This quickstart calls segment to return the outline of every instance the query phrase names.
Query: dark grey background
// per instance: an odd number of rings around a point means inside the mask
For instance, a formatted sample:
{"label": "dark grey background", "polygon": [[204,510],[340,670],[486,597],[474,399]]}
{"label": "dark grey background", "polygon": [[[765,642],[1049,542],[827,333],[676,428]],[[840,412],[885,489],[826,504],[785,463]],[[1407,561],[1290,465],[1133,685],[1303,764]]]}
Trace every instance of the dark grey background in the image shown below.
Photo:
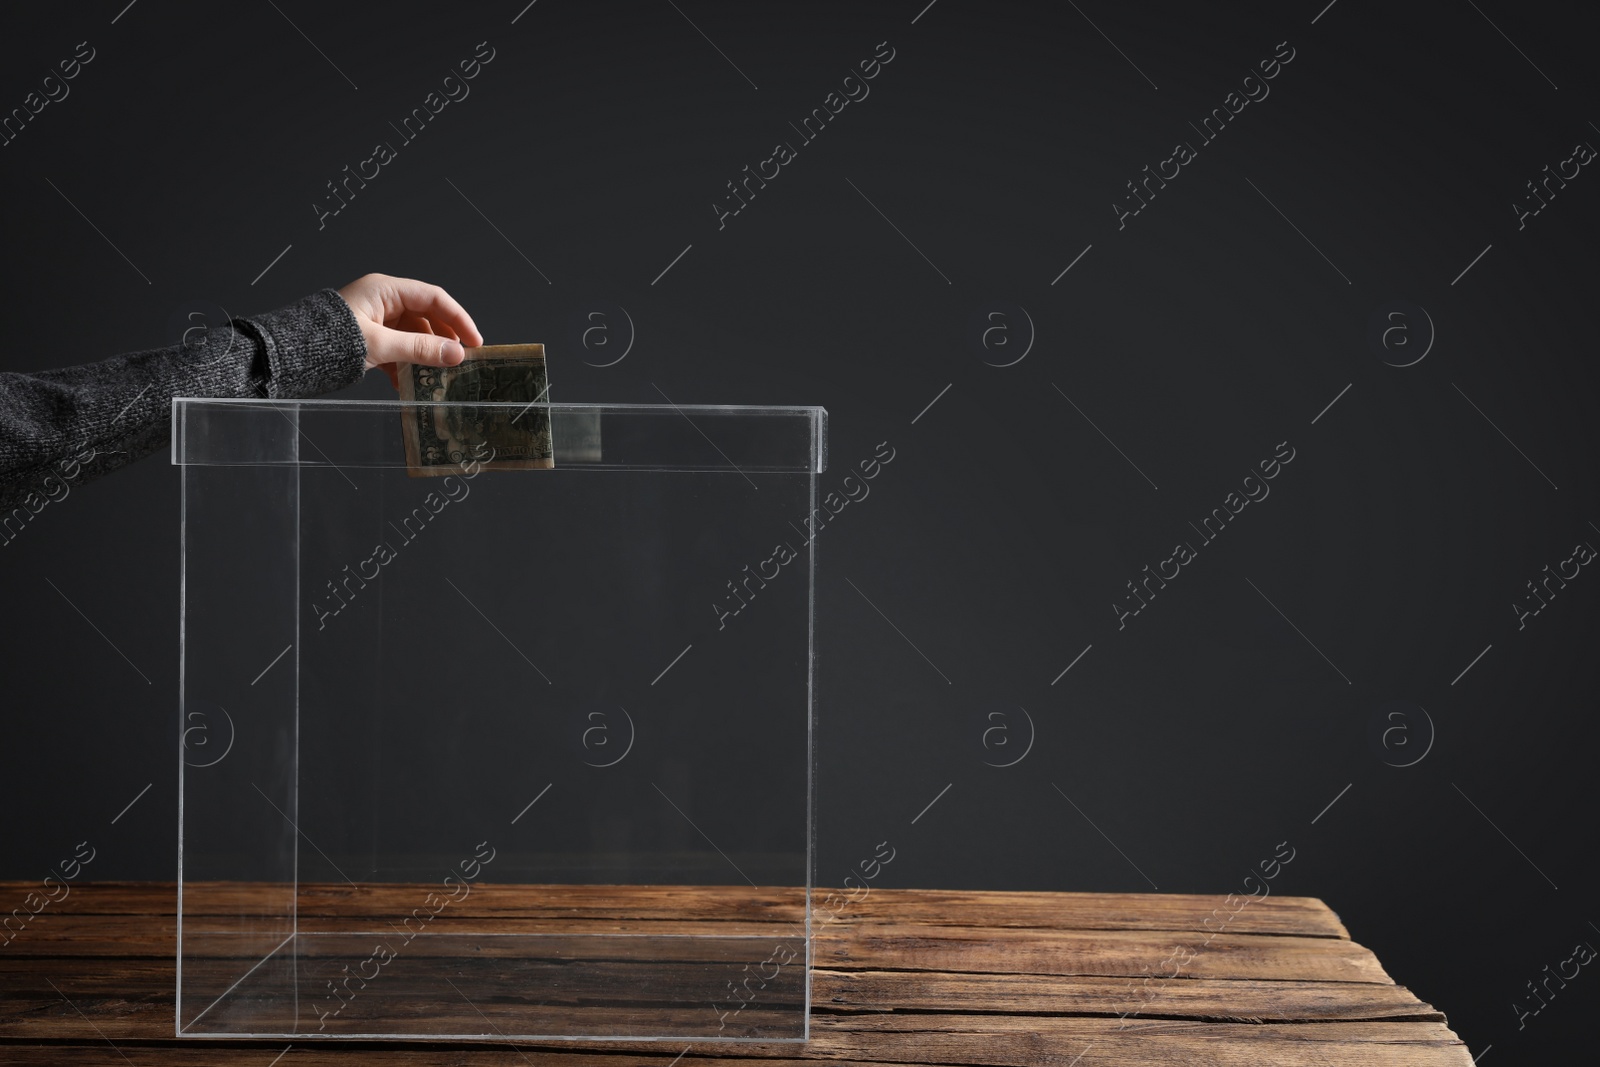
{"label": "dark grey background", "polygon": [[[1579,1037],[1600,985],[1585,972],[1519,1031],[1511,1003],[1580,941],[1593,942],[1593,646],[1600,592],[1586,570],[1520,632],[1511,603],[1583,540],[1598,544],[1591,360],[1597,179],[1586,168],[1520,231],[1512,203],[1596,130],[1591,26],[1566,5],[1311,3],[1143,8],[912,0],[892,4],[535,3],[321,7],[297,1],[239,7],[113,0],[37,17],[5,16],[0,105],[9,111],[84,39],[97,56],[0,156],[6,236],[7,371],[64,365],[173,341],[172,316],[194,299],[249,314],[377,269],[445,284],[495,342],[547,341],[557,399],[704,403],[822,403],[832,412],[833,479],[888,440],[898,457],[820,537],[819,886],[834,886],[884,838],[898,847],[881,885],[1230,893],[1284,839],[1297,850],[1274,891],[1322,897],[1398,980],[1443,1010],[1475,1053],[1546,1063]],[[2,878],[35,879],[86,836],[99,845],[94,878],[170,878],[175,870],[178,475],[161,454],[50,506],[1,552],[6,612]],[[496,59],[345,211],[318,231],[313,200],[484,39]],[[711,203],[885,39],[896,58],[745,210],[719,230]],[[1122,631],[1111,604],[1285,440],[1296,459]],[[1111,205],[1284,40],[1296,58],[1124,229]],[[1369,319],[1398,299],[1425,309],[1437,341],[1415,366],[1369,342]],[[626,308],[637,336],[622,363],[572,344],[572,320],[597,299]],[[1027,328],[1012,310],[1008,349],[973,345],[971,323],[995,302],[1026,309],[1036,337],[1018,364]],[[390,395],[376,374],[347,395]],[[1375,720],[1405,727],[1375,745]]]}

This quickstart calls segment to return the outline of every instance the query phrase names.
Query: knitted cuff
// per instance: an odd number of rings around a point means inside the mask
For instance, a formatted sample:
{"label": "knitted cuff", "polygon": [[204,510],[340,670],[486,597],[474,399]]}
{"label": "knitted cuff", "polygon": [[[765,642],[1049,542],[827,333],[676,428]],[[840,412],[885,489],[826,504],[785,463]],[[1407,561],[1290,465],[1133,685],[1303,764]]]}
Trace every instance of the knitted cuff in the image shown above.
{"label": "knitted cuff", "polygon": [[269,398],[303,398],[321,395],[353,384],[362,378],[367,351],[363,335],[350,308],[336,291],[325,288],[287,307],[239,320],[240,324],[254,329],[264,342],[267,373],[266,394]]}

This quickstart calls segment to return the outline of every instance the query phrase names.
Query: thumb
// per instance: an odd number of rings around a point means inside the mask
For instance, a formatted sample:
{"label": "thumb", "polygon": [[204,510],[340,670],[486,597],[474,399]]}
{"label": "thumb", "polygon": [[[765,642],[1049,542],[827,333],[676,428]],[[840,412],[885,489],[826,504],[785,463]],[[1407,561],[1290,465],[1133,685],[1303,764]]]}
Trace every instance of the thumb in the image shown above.
{"label": "thumb", "polygon": [[455,366],[465,359],[464,349],[458,341],[426,333],[403,331],[375,324],[367,335],[368,359],[374,366],[393,363],[414,363],[438,366]]}

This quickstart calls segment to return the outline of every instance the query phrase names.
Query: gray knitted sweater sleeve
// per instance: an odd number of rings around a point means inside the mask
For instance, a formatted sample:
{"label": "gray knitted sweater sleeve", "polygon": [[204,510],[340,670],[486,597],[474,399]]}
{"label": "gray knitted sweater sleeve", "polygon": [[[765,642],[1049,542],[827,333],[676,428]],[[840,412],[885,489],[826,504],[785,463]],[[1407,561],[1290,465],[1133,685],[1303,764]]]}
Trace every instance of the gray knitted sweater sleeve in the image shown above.
{"label": "gray knitted sweater sleeve", "polygon": [[30,373],[0,373],[0,518],[19,506],[35,513],[75,482],[104,474],[155,451],[169,441],[171,399],[180,396],[235,398],[304,398],[354,384],[362,376],[367,349],[359,325],[345,301],[333,289],[325,289],[282,309],[238,320],[207,331],[204,344],[153,349],[120,355],[94,363]]}

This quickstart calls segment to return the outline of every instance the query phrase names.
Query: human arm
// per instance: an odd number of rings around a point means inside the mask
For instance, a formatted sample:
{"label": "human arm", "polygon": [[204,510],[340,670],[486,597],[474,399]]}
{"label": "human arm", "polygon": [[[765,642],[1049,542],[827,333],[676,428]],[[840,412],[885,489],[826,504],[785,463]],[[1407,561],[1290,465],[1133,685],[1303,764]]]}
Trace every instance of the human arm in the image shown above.
{"label": "human arm", "polygon": [[443,290],[426,283],[374,274],[365,276],[337,291],[327,288],[279,310],[234,320],[206,332],[204,343],[135,351],[90,364],[26,373],[0,373],[0,517],[21,506],[35,513],[71,483],[104,474],[155,451],[169,441],[171,398],[181,396],[236,398],[303,398],[330,392],[355,383],[371,366],[383,367],[393,381],[400,361],[452,365],[462,360],[461,342],[476,346],[483,341],[469,315]]}

